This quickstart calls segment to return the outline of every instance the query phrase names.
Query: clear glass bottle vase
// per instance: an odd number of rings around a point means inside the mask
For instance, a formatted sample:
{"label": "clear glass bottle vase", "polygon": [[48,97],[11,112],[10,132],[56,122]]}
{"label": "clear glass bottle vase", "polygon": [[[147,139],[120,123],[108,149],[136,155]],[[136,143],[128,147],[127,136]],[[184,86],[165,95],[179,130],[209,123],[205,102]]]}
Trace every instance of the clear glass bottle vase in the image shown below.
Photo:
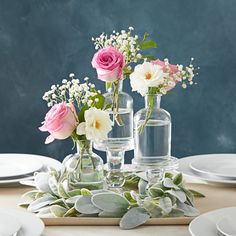
{"label": "clear glass bottle vase", "polygon": [[103,189],[104,187],[104,178],[103,161],[101,157],[96,154],[92,151],[92,142],[88,140],[79,140],[81,141],[77,141],[77,153],[68,155],[63,162],[65,165],[67,169],[70,174],[70,177],[72,181],[74,186],[72,187],[77,188],[86,188],[91,190],[98,189]]}
{"label": "clear glass bottle vase", "polygon": [[157,94],[158,95],[151,95],[145,96],[145,107],[137,112],[134,117],[134,141],[135,145],[134,150],[134,158],[132,162],[137,168],[146,170],[148,169],[163,168],[166,170],[176,169],[178,166],[178,160],[171,156],[171,117],[169,113],[165,110],[160,108],[161,99],[161,95]]}
{"label": "clear glass bottle vase", "polygon": [[133,135],[133,101],[132,97],[128,94],[122,91],[123,85],[123,81],[119,80],[111,83],[110,87],[104,95],[105,99],[105,104],[110,115],[110,117],[113,122],[112,130],[108,134],[108,139],[94,144],[94,148],[98,150],[107,152],[107,176],[106,176],[108,187],[118,187],[122,186],[124,182],[124,178],[122,174],[122,170],[124,165],[124,157],[125,151],[131,150],[134,148]]}

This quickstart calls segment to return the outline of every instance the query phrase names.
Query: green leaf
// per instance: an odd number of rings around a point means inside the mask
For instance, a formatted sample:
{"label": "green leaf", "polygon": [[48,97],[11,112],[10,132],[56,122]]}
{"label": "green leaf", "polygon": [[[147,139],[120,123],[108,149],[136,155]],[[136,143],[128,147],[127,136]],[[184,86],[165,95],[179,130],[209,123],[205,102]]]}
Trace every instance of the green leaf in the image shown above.
{"label": "green leaf", "polygon": [[148,182],[140,178],[139,182],[138,183],[139,194],[145,196],[146,194],[146,187],[148,183]]}
{"label": "green leaf", "polygon": [[132,70],[131,70],[126,67],[123,69],[123,73],[124,77],[129,77],[129,76],[132,72]]}
{"label": "green leaf", "polygon": [[91,201],[91,197],[93,196],[89,195],[85,195],[80,197],[79,197],[75,203],[75,209],[79,212],[85,214],[96,214],[100,212],[102,211],[95,206],[93,204]]}
{"label": "green leaf", "polygon": [[17,205],[19,206],[26,209],[28,208],[31,202],[22,202]]}
{"label": "green leaf", "polygon": [[169,178],[165,178],[163,181],[163,186],[167,188],[172,188],[177,190],[180,188],[178,186],[173,183],[173,181]]}
{"label": "green leaf", "polygon": [[64,217],[68,217],[71,216],[69,217],[76,216],[77,212],[75,208],[76,207],[73,207],[69,209],[63,216]]}
{"label": "green leaf", "polygon": [[191,206],[184,203],[182,203],[178,201],[177,206],[177,207],[183,211],[184,211],[184,215],[190,217],[194,217],[198,215],[199,215],[200,212],[195,208]]}
{"label": "green leaf", "polygon": [[164,191],[160,188],[154,187],[150,187],[152,188],[149,188],[148,192],[149,194],[152,198],[161,197],[164,195]]}
{"label": "green leaf", "polygon": [[92,200],[93,205],[102,210],[108,212],[117,212],[125,210],[129,207],[129,203],[125,198],[118,194],[114,193],[98,193],[93,196],[91,200]]}
{"label": "green leaf", "polygon": [[184,192],[180,190],[176,190],[172,189],[171,190],[167,190],[166,192],[172,195],[177,198],[180,202],[185,202],[187,200],[186,196]]}
{"label": "green leaf", "polygon": [[169,172],[165,172],[164,177],[165,178],[173,179],[171,178],[173,178],[173,174]]}
{"label": "green leaf", "polygon": [[126,188],[132,189],[136,189],[138,188],[138,184],[140,179],[141,178],[135,175],[130,175],[125,178],[125,182],[123,186]]}
{"label": "green leaf", "polygon": [[156,42],[155,42],[151,40],[147,41],[144,41],[140,42],[139,46],[141,50],[152,48],[157,48],[157,46]]}
{"label": "green leaf", "polygon": [[144,201],[143,207],[148,211],[152,218],[157,218],[162,216],[162,209],[157,205],[153,202],[148,200],[146,201]]}
{"label": "green leaf", "polygon": [[65,200],[66,204],[72,205],[76,204],[74,203],[83,195],[76,195],[78,196],[74,196],[69,198]]}
{"label": "green leaf", "polygon": [[106,91],[108,91],[111,86],[111,82],[106,82]]}
{"label": "green leaf", "polygon": [[126,191],[123,193],[123,194],[126,199],[132,204],[138,203],[137,202],[132,196],[130,192]]}
{"label": "green leaf", "polygon": [[144,33],[143,40],[141,41],[145,41],[149,36],[149,33]]}
{"label": "green leaf", "polygon": [[35,200],[36,196],[38,193],[43,193],[38,191],[39,190],[32,190],[28,192],[27,192],[24,194],[23,194],[22,198],[29,198]]}
{"label": "green leaf", "polygon": [[147,211],[143,208],[139,207],[133,207],[135,208],[131,208],[122,218],[120,222],[120,227],[124,229],[131,229],[143,224],[150,218],[150,216]]}
{"label": "green leaf", "polygon": [[63,207],[67,206],[66,205],[65,202],[63,198],[59,198],[61,199],[56,199],[56,200],[50,203],[50,205],[59,205]]}
{"label": "green leaf", "polygon": [[58,198],[56,198],[49,194],[48,194],[44,195],[44,196],[40,198],[35,200],[36,201],[31,202],[29,206],[28,205],[28,210],[32,212],[37,212],[39,209],[48,205],[52,202],[56,200]]}
{"label": "green leaf", "polygon": [[111,108],[112,107],[112,103],[108,103],[104,105],[103,110],[107,110]]}
{"label": "green leaf", "polygon": [[155,56],[149,55],[142,55],[142,59],[146,59],[152,61],[152,60],[156,60],[157,58]]}
{"label": "green leaf", "polygon": [[51,189],[48,183],[49,177],[50,179],[50,175],[49,173],[45,173],[41,172],[43,173],[37,173],[35,177],[35,182],[34,180],[37,189],[43,192],[52,193]]}
{"label": "green leaf", "polygon": [[195,190],[191,189],[188,190],[195,196],[193,197],[207,197],[205,195]]}
{"label": "green leaf", "polygon": [[109,217],[116,218],[120,218],[127,212],[125,211],[110,212],[103,211],[99,213],[98,216],[101,217]]}
{"label": "green leaf", "polygon": [[66,212],[69,210],[65,208],[58,205],[54,205],[52,206],[51,206],[50,210],[52,214],[56,217],[63,217],[66,213]]}
{"label": "green leaf", "polygon": [[66,189],[65,191],[64,186],[62,182],[61,181],[58,185],[58,195],[63,198],[67,198],[70,196],[66,193]]}
{"label": "green leaf", "polygon": [[184,216],[184,211],[176,208],[172,209],[172,210],[169,214],[168,216],[171,217],[179,217]]}
{"label": "green leaf", "polygon": [[82,188],[81,191],[81,195],[87,196],[85,195],[90,195],[91,193],[88,189],[84,188]]}
{"label": "green leaf", "polygon": [[67,194],[71,197],[78,196],[76,195],[81,195],[81,190],[79,189],[73,189],[75,190],[68,191]]}
{"label": "green leaf", "polygon": [[84,115],[85,111],[89,109],[89,108],[87,104],[85,104],[80,110],[78,113],[78,118],[80,123],[84,122],[85,120]]}
{"label": "green leaf", "polygon": [[172,202],[170,198],[168,197],[163,197],[165,198],[161,198],[159,203],[159,207],[163,210],[164,213],[168,215],[171,211],[172,209]]}
{"label": "green leaf", "polygon": [[[92,100],[96,103],[95,104],[94,106],[98,109],[102,109],[104,106],[105,99],[103,95],[99,93],[95,96],[90,98]],[[95,99],[98,98],[98,102],[95,102]]]}
{"label": "green leaf", "polygon": [[173,182],[175,185],[180,185],[181,184],[183,180],[183,176],[182,173],[179,173],[174,177]]}
{"label": "green leaf", "polygon": [[57,187],[58,183],[56,177],[55,176],[51,176],[48,181],[49,186],[52,192],[56,195],[58,195],[58,191]]}

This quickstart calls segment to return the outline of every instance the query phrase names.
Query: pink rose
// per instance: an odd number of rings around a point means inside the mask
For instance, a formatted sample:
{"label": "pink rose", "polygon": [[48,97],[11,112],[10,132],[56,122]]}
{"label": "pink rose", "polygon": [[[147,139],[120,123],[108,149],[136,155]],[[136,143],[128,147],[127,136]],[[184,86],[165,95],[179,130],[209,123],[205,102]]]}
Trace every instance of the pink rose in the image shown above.
{"label": "pink rose", "polygon": [[154,64],[156,64],[162,67],[163,68],[163,72],[171,74],[177,74],[175,73],[179,72],[177,65],[169,64],[169,62],[166,66],[165,62],[158,59],[151,62]]}
{"label": "pink rose", "polygon": [[119,52],[116,48],[110,46],[110,47],[100,49],[94,56],[92,60],[92,66],[97,70],[97,74],[98,78],[99,79],[106,82],[112,82],[121,79],[122,75],[122,71],[125,65],[125,60],[123,54]]}
{"label": "pink rose", "polygon": [[70,103],[69,107],[66,103],[67,102],[63,102],[53,106],[48,112],[45,117],[45,120],[41,123],[43,124],[39,129],[44,132],[49,132],[50,134],[47,138],[45,142],[45,145],[54,141],[54,139],[65,139],[69,137],[75,129],[77,123],[75,115]]}
{"label": "pink rose", "polygon": [[162,67],[164,73],[167,73],[169,78],[168,81],[166,89],[168,91],[174,88],[177,82],[180,82],[182,80],[180,71],[179,70],[177,66],[169,63],[166,64],[165,61],[162,61],[158,59],[153,61],[152,62],[152,63],[158,65]]}

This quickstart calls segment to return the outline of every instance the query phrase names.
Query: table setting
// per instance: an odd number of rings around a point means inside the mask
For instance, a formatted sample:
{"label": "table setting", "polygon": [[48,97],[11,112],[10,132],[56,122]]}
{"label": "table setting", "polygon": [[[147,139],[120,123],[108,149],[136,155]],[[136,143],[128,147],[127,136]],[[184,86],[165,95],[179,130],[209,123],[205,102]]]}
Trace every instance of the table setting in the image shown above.
{"label": "table setting", "polygon": [[[42,97],[48,108],[43,120],[37,129],[48,134],[45,140],[45,145],[65,139],[72,139],[72,151],[60,162],[52,158],[35,154],[5,153],[0,154],[0,236],[28,236],[53,235],[53,230],[62,230],[57,235],[69,235],[77,229],[87,235],[90,228],[100,234],[114,231],[114,235],[118,235],[122,232],[129,235],[145,235],[149,228],[156,229],[163,236],[169,229],[177,235],[208,236],[215,235],[236,236],[234,220],[236,216],[236,200],[235,196],[236,178],[236,154],[230,153],[196,155],[177,158],[171,154],[172,124],[171,114],[161,106],[161,99],[178,86],[184,90],[195,85],[200,68],[193,65],[195,59],[191,57],[189,65],[171,64],[168,58],[161,59],[155,55],[148,55],[146,51],[157,47],[156,41],[151,40],[148,32],[139,37],[132,26],[126,30],[114,31],[110,34],[103,33],[92,39],[96,52],[91,59],[91,67],[97,72],[97,79],[104,82],[106,90],[103,94],[97,87],[95,80],[70,73],[67,78],[51,86]],[[132,91],[144,96],[145,106],[134,114],[133,106],[135,102],[130,94],[123,91],[123,80],[129,80]],[[131,165],[125,163],[125,152],[135,150]],[[94,150],[106,152],[106,163]]]}

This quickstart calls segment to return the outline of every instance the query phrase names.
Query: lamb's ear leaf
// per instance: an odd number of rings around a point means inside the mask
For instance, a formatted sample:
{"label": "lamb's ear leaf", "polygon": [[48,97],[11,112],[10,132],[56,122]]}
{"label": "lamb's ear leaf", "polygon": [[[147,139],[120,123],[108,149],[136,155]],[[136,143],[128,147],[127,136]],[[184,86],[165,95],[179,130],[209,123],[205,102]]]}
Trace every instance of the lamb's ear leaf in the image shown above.
{"label": "lamb's ear leaf", "polygon": [[69,210],[61,206],[57,205],[54,205],[50,207],[50,210],[52,214],[56,217],[63,217],[66,213],[66,212]]}
{"label": "lamb's ear leaf", "polygon": [[199,215],[199,211],[195,208],[187,204],[183,203],[182,203],[178,201],[177,205],[178,209],[179,209],[183,211],[185,216],[194,217],[198,215]]}
{"label": "lamb's ear leaf", "polygon": [[172,202],[170,198],[168,197],[163,197],[165,198],[161,198],[159,202],[159,206],[163,211],[164,213],[168,215],[171,211],[172,209]]}
{"label": "lamb's ear leaf", "polygon": [[131,229],[143,224],[150,218],[150,216],[147,211],[143,208],[139,207],[133,207],[135,208],[131,208],[122,218],[120,222],[120,227],[123,229]]}
{"label": "lamb's ear leaf", "polygon": [[181,184],[183,180],[183,176],[182,173],[179,173],[174,177],[173,182],[176,186],[177,185]]}
{"label": "lamb's ear leaf", "polygon": [[114,193],[108,193],[104,192],[106,193],[100,193],[93,195],[91,200],[93,204],[94,205],[98,208],[102,210],[102,211],[111,212],[123,211],[127,210],[129,206],[129,202],[122,196],[118,194]]}
{"label": "lamb's ear leaf", "polygon": [[93,204],[91,201],[92,196],[90,195],[84,195],[80,197],[76,200],[75,204],[75,208],[79,213],[86,214],[96,214],[101,212],[102,211],[95,206]]}

